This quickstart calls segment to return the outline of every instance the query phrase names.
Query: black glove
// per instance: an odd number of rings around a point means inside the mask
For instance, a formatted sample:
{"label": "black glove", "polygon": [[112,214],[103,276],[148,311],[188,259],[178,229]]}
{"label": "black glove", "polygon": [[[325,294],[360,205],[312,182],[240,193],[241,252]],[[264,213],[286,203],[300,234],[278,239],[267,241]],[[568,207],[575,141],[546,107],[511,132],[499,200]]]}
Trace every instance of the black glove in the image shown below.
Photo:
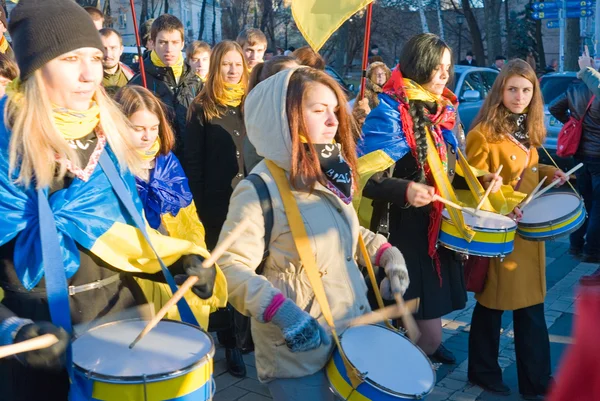
{"label": "black glove", "polygon": [[35,338],[45,334],[54,334],[59,341],[50,347],[18,354],[15,357],[26,366],[38,369],[53,370],[59,370],[63,369],[66,363],[66,350],[70,341],[70,336],[62,327],[58,327],[49,322],[40,321],[40,322],[28,324],[19,329],[15,336],[14,343],[16,343]]}
{"label": "black glove", "polygon": [[209,299],[213,294],[213,290],[216,278],[216,269],[215,264],[208,268],[202,267],[203,257],[196,255],[185,255],[182,259],[184,269],[187,275],[179,275],[175,277],[176,283],[180,285],[190,276],[197,276],[198,280],[191,289],[196,295],[202,299]]}

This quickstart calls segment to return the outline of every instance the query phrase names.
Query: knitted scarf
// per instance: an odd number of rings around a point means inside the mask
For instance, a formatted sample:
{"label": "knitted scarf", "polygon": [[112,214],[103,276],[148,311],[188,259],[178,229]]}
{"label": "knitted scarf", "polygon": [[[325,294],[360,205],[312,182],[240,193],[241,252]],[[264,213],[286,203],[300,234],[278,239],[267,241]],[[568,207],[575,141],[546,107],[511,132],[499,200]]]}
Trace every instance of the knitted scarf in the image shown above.
{"label": "knitted scarf", "polygon": [[77,111],[57,106],[53,106],[53,116],[54,123],[63,136],[66,141],[80,139],[91,133],[98,124],[100,120],[100,113],[99,106],[94,102],[87,111]]}
{"label": "knitted scarf", "polygon": [[[183,72],[184,64],[184,59],[181,53],[175,65],[170,67],[172,70],[176,80],[178,82]],[[155,66],[160,67],[167,67],[162,61],[154,50],[151,53],[151,61]]]}
{"label": "knitted scarf", "polygon": [[[426,118],[431,122],[430,131],[435,147],[443,166],[447,169],[447,158],[446,147],[442,133],[442,129],[452,130],[456,122],[457,98],[449,89],[445,88],[442,96],[438,98],[413,81],[402,77],[399,66],[392,73],[391,77],[383,88],[383,92],[387,94],[399,102],[398,108],[401,115],[402,128],[411,151],[418,165],[417,148],[414,130],[414,124],[409,112],[410,105],[409,101],[419,100],[426,104],[425,113]],[[428,233],[428,254],[434,261],[441,285],[441,268],[436,246],[442,217],[443,204],[439,202],[433,202],[431,206],[430,219]],[[425,163],[417,167],[424,169],[426,179],[429,185],[436,186],[429,165]],[[440,193],[440,189],[436,187],[436,193]],[[434,106],[428,108],[427,103]]]}
{"label": "knitted scarf", "polygon": [[245,86],[241,83],[235,84],[225,83],[224,85],[225,89],[222,97],[218,97],[217,99],[220,104],[235,107],[239,106],[245,93]]}

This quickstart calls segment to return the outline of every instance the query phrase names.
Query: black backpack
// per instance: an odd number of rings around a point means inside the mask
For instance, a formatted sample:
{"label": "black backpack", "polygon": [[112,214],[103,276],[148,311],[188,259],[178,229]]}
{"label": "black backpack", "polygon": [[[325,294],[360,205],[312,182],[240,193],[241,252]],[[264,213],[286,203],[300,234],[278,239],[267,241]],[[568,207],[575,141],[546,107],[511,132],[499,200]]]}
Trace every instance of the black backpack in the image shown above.
{"label": "black backpack", "polygon": [[[258,195],[261,208],[264,216],[265,232],[264,238],[265,244],[265,248],[262,261],[256,270],[256,274],[262,274],[264,269],[265,262],[269,255],[269,246],[271,234],[274,222],[274,215],[270,193],[266,184],[262,178],[257,174],[251,174],[244,178],[252,183]],[[254,350],[254,345],[251,334],[251,322],[249,318],[239,313],[234,313],[235,332],[237,347],[246,353]]]}

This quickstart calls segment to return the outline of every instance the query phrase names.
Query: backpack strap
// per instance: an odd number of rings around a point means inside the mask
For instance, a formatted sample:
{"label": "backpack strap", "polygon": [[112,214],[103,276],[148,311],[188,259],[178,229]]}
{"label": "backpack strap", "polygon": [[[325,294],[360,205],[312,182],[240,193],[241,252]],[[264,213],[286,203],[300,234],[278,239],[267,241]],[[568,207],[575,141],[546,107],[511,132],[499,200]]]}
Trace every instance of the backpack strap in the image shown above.
{"label": "backpack strap", "polygon": [[269,255],[269,247],[274,221],[274,216],[271,198],[269,190],[266,184],[260,175],[256,174],[249,174],[245,179],[252,183],[258,195],[260,204],[264,218],[265,232],[264,238],[265,248],[262,261],[256,271],[257,274],[262,274],[264,267],[264,263]]}

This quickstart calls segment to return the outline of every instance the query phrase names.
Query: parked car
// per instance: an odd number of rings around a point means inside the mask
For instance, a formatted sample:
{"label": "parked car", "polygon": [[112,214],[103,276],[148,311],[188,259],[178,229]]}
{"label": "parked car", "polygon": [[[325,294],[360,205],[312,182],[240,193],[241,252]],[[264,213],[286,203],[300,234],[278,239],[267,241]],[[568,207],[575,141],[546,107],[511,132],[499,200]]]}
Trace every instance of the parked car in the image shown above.
{"label": "parked car", "polygon": [[357,94],[355,90],[355,86],[352,84],[347,84],[343,78],[336,70],[329,66],[325,66],[325,72],[332,77],[339,83],[346,95],[348,100],[354,99]]}
{"label": "parked car", "polygon": [[447,86],[455,93],[459,101],[458,112],[466,133],[468,132],[474,119],[481,108],[486,97],[490,91],[495,80],[498,74],[496,70],[484,67],[473,67],[456,65],[454,68],[455,72],[454,79]]}
{"label": "parked car", "polygon": [[[556,155],[557,141],[558,135],[563,125],[562,123],[552,116],[548,110],[548,106],[560,95],[565,92],[571,84],[577,84],[583,82],[576,77],[577,72],[565,72],[561,73],[551,73],[542,76],[540,80],[540,87],[544,102],[545,126],[547,131],[545,143],[545,148],[556,162],[560,168],[566,171],[575,165],[573,158],[560,158]],[[539,149],[540,162],[549,165],[553,164],[546,154],[543,149]]]}

